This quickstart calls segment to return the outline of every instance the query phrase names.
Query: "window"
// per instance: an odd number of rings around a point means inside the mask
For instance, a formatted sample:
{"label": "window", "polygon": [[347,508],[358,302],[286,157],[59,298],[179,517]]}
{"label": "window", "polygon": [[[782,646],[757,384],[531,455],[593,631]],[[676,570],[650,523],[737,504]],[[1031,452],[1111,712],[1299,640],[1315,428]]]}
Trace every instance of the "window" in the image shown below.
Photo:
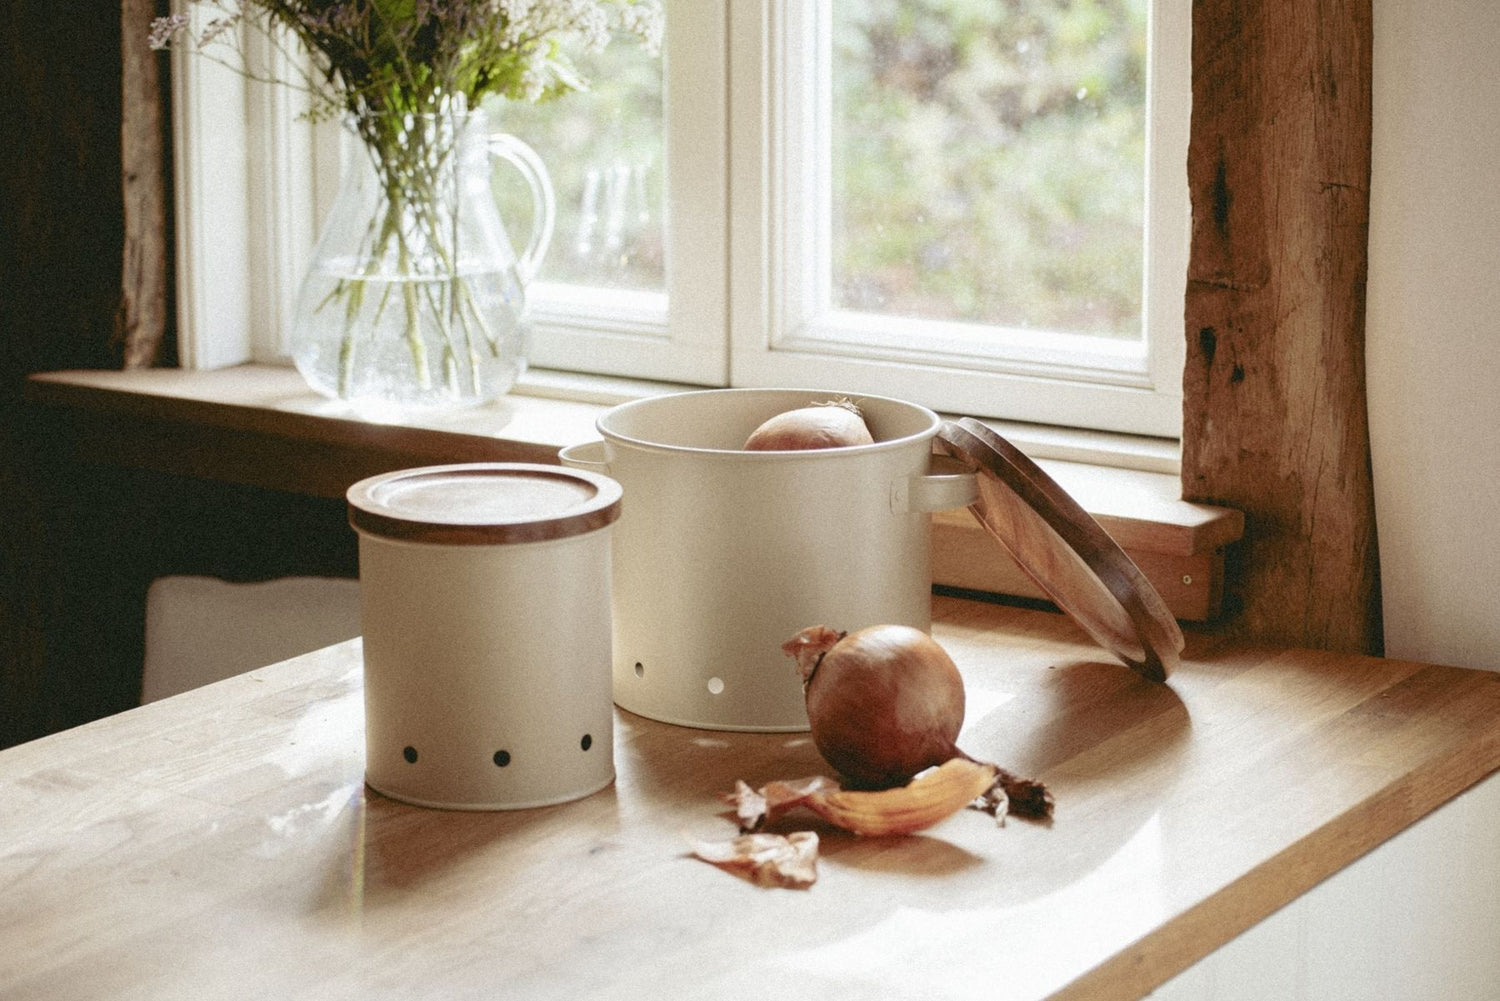
{"label": "window", "polygon": [[[651,58],[635,45],[612,46],[583,66],[592,90],[543,106],[507,106],[496,109],[494,119],[537,149],[550,168],[559,200],[558,225],[541,280],[528,293],[536,328],[531,362],[539,366],[705,385],[727,385],[727,242],[725,9],[717,2],[670,1],[661,59]],[[508,218],[524,218],[522,189],[512,186]]]}
{"label": "window", "polygon": [[[1165,436],[1179,433],[1183,286],[1187,254],[1188,9],[1186,3],[1139,0],[670,0],[663,59],[648,61],[629,45],[612,48],[593,69],[596,90],[542,108],[504,107],[499,124],[539,148],[559,189],[559,226],[531,300],[537,328],[533,365],[705,385],[792,385],[898,396],[951,412]],[[320,209],[333,192],[336,143],[297,119],[289,95],[243,84],[207,64],[179,58],[176,68],[184,236],[184,359],[200,367],[278,355],[274,332],[287,310]],[[242,191],[248,224],[211,209]],[[234,133],[218,124],[237,116],[248,128]],[[257,151],[242,177],[228,168]],[[197,318],[212,308],[213,330]]]}

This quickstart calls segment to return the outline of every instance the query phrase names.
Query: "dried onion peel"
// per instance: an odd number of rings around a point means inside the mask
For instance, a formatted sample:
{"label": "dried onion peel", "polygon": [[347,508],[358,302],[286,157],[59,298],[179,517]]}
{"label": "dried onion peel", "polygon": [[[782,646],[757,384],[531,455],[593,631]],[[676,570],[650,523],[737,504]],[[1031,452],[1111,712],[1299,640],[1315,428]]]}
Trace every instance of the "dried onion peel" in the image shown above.
{"label": "dried onion peel", "polygon": [[734,806],[743,831],[755,831],[796,807],[805,807],[839,828],[861,835],[884,836],[909,834],[929,828],[985,796],[995,784],[998,768],[990,765],[957,758],[924,772],[905,786],[877,791],[846,790],[822,776],[802,780],[773,782],[756,791],[740,781],[734,793],[723,796],[726,802]]}
{"label": "dried onion peel", "polygon": [[693,841],[693,853],[699,858],[727,870],[738,873],[757,885],[802,889],[814,884],[817,877],[818,835],[814,832],[794,832],[788,835],[764,833],[743,834],[727,841]]}

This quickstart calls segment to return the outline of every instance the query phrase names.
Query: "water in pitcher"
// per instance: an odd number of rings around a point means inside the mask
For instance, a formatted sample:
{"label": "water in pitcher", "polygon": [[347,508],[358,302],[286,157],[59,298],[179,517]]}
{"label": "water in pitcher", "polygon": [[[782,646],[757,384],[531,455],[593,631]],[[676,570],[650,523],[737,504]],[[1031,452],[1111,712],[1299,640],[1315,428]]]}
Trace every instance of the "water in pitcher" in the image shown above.
{"label": "water in pitcher", "polygon": [[335,261],[307,275],[296,321],[301,332],[293,348],[293,362],[316,391],[362,408],[406,410],[483,403],[509,390],[524,369],[529,326],[521,319],[525,298],[513,270],[463,273],[444,277],[375,275],[367,277]]}

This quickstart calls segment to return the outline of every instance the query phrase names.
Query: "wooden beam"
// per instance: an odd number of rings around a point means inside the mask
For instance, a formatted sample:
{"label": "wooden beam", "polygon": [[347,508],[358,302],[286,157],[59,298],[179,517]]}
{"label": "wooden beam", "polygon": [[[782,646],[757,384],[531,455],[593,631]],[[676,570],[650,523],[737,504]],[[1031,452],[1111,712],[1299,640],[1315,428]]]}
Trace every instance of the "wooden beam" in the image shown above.
{"label": "wooden beam", "polygon": [[1380,644],[1376,549],[1364,390],[1363,335],[1370,164],[1372,14],[1370,0],[1195,0],[1193,7],[1193,108],[1188,168],[1192,205],[1192,242],[1186,301],[1187,362],[1184,375],[1183,498],[1237,508],[1246,514],[1245,538],[1230,556],[1225,601],[1238,632],[1265,640],[1346,651],[1378,652]]}
{"label": "wooden beam", "polygon": [[160,54],[149,47],[148,35],[156,9],[156,0],[123,0],[121,10],[122,99],[121,112],[122,185],[124,234],[121,303],[115,322],[125,369],[148,366],[159,360],[168,326],[168,244],[165,161]]}

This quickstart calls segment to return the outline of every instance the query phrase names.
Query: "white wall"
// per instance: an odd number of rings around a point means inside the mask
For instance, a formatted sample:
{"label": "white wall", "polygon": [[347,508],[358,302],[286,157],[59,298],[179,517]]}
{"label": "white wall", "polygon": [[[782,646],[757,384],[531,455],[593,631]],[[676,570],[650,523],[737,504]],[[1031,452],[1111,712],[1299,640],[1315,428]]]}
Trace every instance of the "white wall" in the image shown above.
{"label": "white wall", "polygon": [[1495,0],[1374,0],[1373,163],[1367,327],[1368,389],[1387,655],[1500,670],[1500,3]]}

